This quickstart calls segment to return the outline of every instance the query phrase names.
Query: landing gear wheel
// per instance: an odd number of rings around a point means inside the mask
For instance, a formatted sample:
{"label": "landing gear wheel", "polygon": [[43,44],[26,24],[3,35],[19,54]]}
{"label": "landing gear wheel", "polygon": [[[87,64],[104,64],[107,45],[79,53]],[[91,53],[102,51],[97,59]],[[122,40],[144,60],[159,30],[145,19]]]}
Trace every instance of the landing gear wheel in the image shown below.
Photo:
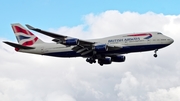
{"label": "landing gear wheel", "polygon": [[157,54],[154,54],[155,59],[157,56]]}
{"label": "landing gear wheel", "polygon": [[89,63],[92,64],[94,62],[90,61]]}
{"label": "landing gear wheel", "polygon": [[90,64],[95,63],[96,63],[96,60],[93,58],[87,58],[86,61],[90,63]]}
{"label": "landing gear wheel", "polygon": [[98,64],[101,66],[103,66],[103,63],[99,60],[98,59]]}
{"label": "landing gear wheel", "polygon": [[98,63],[102,66],[104,65],[102,63]]}
{"label": "landing gear wheel", "polygon": [[157,53],[158,49],[157,48],[154,52],[156,53],[153,55],[156,59],[157,56]]}

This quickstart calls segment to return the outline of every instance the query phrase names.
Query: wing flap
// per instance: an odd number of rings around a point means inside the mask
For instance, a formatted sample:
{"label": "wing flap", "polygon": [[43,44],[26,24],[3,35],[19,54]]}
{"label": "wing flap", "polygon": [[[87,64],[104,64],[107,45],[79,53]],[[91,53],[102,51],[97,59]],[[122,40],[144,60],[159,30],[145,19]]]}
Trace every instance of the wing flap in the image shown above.
{"label": "wing flap", "polygon": [[[71,49],[77,52],[75,53],[79,53],[83,56],[90,54],[95,51],[92,47],[94,46],[86,47],[78,45],[76,46],[75,46]],[[115,46],[107,45],[108,49],[108,51],[112,51],[122,49],[123,47],[124,46],[119,47],[121,46]]]}
{"label": "wing flap", "polygon": [[84,40],[79,40],[79,45],[81,45],[85,47],[89,47],[94,45],[92,44],[95,44],[95,42],[86,41]]}
{"label": "wing flap", "polygon": [[[92,42],[79,39],[79,41],[78,45],[84,46],[85,47],[89,47],[93,45],[94,44],[96,43],[94,42]],[[51,40],[57,43],[61,43],[62,44],[61,42],[63,41],[60,39],[54,38],[56,39]]]}
{"label": "wing flap", "polygon": [[122,48],[124,47],[120,46],[122,47],[118,46],[114,46],[108,45],[108,51],[112,51],[121,49]]}

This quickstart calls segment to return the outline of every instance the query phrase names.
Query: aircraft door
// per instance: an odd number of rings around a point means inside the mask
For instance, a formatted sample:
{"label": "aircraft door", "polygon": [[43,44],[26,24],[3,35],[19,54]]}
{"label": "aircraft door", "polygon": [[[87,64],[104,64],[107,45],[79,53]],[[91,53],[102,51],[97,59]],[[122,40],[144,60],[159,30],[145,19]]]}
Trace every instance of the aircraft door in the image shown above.
{"label": "aircraft door", "polygon": [[40,48],[41,54],[47,53],[48,51],[48,49],[43,47]]}
{"label": "aircraft door", "polygon": [[40,48],[41,54],[44,54],[44,47],[42,47]]}
{"label": "aircraft door", "polygon": [[147,44],[151,44],[151,40],[149,39],[147,39]]}

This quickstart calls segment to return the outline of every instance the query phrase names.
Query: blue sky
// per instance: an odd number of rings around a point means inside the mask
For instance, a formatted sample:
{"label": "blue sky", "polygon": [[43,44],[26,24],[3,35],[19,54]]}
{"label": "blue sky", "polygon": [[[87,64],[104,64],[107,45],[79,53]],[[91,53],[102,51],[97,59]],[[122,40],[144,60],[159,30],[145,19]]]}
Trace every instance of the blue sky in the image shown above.
{"label": "blue sky", "polygon": [[98,14],[103,12],[107,10],[117,10],[121,12],[129,11],[141,13],[145,13],[149,11],[151,11],[157,13],[162,13],[166,15],[172,14],[174,15],[178,15],[180,11],[179,12],[180,7],[179,5],[180,1],[178,0],[173,0],[173,2],[169,0],[164,1],[164,0],[132,0],[91,0],[87,1],[83,0],[27,0],[29,1],[21,0],[2,0],[0,6],[1,17],[0,15],[1,22],[1,26],[0,37],[10,39],[15,36],[12,36],[12,32],[10,24],[13,23],[18,22],[24,25],[25,24],[31,24],[31,25],[39,27],[46,30],[50,28],[58,28],[62,26],[66,26],[70,27],[78,25],[83,23],[83,16],[88,14],[91,13]]}
{"label": "blue sky", "polygon": [[[109,16],[112,12],[103,15],[104,19],[96,20],[97,24],[93,22],[92,30],[87,31],[88,33],[81,32],[78,28],[65,32],[72,35],[73,31],[77,36],[80,31],[79,37],[83,34],[91,34],[90,37],[86,36],[86,38],[97,36],[101,36],[108,35],[112,33],[131,32],[150,30],[164,32],[164,34],[174,39],[176,41],[171,45],[158,51],[158,58],[155,60],[153,56],[154,52],[149,52],[129,54],[124,54],[127,60],[123,63],[114,63],[100,68],[98,64],[88,64],[84,58],[72,58],[70,59],[47,57],[39,55],[34,55],[15,53],[14,48],[0,42],[0,86],[0,101],[16,101],[14,100],[23,101],[33,101],[31,100],[40,101],[57,101],[65,99],[65,100],[78,101],[107,101],[126,100],[133,101],[131,100],[144,101],[177,101],[180,97],[178,94],[180,94],[180,46],[179,48],[180,38],[180,16],[157,16],[159,15],[152,16],[146,13],[144,17],[138,16],[134,19],[134,14],[128,14],[116,18],[120,12],[127,12],[125,11],[137,12],[141,14],[145,13],[149,11],[156,13],[162,13],[166,15],[179,15],[180,11],[180,1],[172,0],[102,0],[81,0],[77,1],[63,0],[5,0],[1,0],[0,5],[0,26],[1,24],[0,33],[0,39],[17,42],[10,25],[12,23],[18,22],[23,25],[28,24],[47,30],[51,28],[59,28],[63,26],[67,26],[70,27],[85,23],[82,17],[90,13],[99,14],[108,10],[118,10],[119,12],[115,12],[114,15]],[[114,18],[118,20],[108,21],[109,18]],[[107,24],[103,22],[107,20]]]}

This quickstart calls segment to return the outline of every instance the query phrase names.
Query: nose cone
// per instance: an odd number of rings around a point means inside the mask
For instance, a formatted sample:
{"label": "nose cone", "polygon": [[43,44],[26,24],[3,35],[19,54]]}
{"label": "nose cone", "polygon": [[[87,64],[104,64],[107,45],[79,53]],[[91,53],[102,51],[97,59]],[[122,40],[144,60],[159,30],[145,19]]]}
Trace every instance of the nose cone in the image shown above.
{"label": "nose cone", "polygon": [[174,41],[172,38],[169,38],[169,42],[171,45]]}

